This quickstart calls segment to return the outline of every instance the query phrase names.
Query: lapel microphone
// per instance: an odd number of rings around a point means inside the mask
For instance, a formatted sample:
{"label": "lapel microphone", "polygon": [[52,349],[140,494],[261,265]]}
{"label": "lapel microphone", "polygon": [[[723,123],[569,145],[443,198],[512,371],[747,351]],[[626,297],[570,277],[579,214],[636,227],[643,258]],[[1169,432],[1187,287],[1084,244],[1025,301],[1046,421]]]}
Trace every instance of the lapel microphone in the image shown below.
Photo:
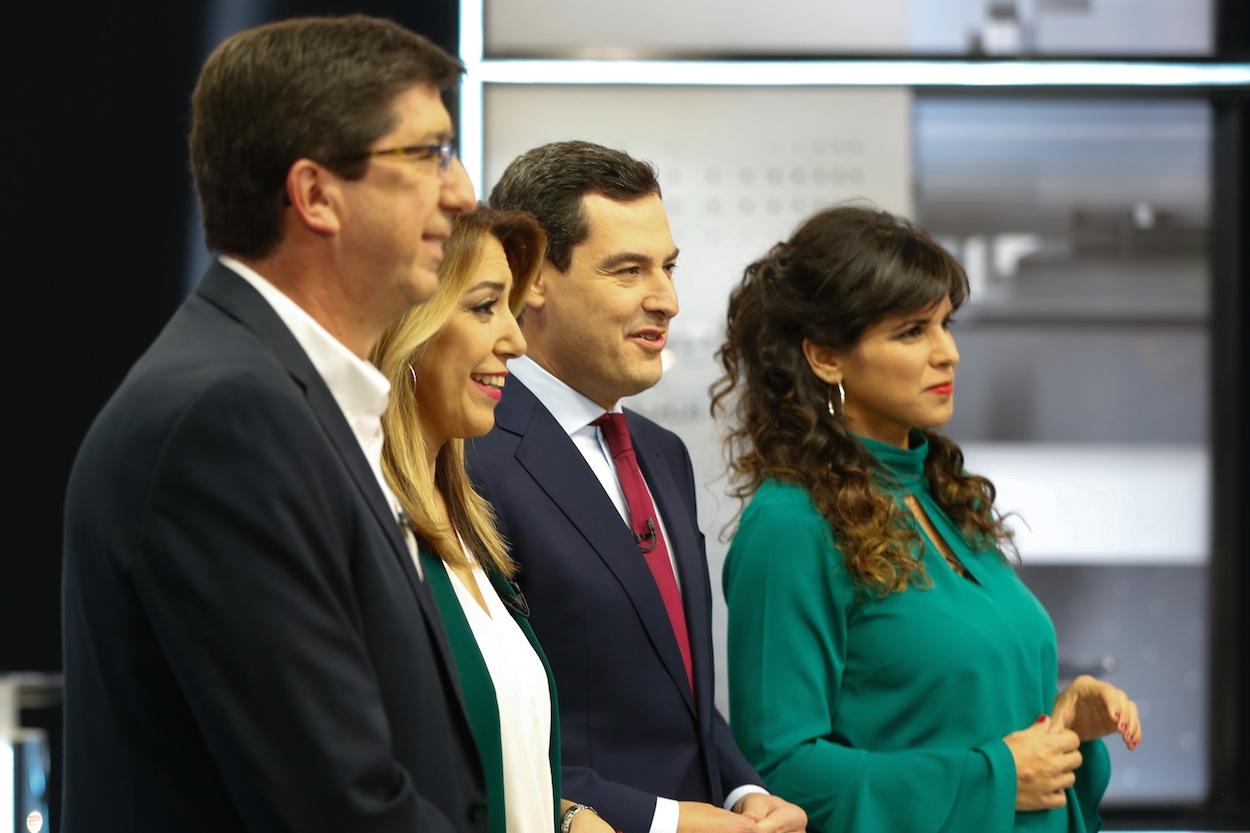
{"label": "lapel microphone", "polygon": [[645,520],[646,531],[641,533],[634,532],[634,536],[636,543],[643,553],[649,553],[655,548],[657,540],[657,534],[653,519],[649,517]]}
{"label": "lapel microphone", "polygon": [[503,602],[512,612],[521,617],[528,619],[530,615],[530,609],[526,599],[517,583],[512,580],[506,580],[512,591],[512,594],[502,593],[500,595]]}

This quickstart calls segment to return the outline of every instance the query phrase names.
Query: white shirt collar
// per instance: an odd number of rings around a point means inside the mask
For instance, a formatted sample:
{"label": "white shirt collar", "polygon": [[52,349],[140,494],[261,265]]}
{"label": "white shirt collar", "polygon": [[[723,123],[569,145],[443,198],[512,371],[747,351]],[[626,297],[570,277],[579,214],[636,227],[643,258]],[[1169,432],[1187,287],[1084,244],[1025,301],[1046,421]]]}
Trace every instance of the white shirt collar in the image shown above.
{"label": "white shirt collar", "polygon": [[289,297],[257,272],[234,258],[222,256],[218,259],[225,266],[235,272],[257,290],[272,307],[303,349],[353,427],[357,418],[380,418],[386,408],[391,384],[375,366],[355,355]]}
{"label": "white shirt collar", "polygon": [[[603,408],[526,356],[522,356],[509,362],[509,371],[521,381],[549,411],[567,434],[571,435],[587,426],[605,412]],[[622,409],[618,401],[609,411],[619,413]]]}

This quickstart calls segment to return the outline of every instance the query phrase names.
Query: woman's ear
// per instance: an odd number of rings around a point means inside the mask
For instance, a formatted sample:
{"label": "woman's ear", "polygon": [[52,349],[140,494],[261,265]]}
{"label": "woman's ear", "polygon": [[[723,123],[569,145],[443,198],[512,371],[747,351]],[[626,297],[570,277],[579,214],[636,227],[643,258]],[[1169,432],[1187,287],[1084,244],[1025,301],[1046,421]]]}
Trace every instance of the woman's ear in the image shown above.
{"label": "woman's ear", "polygon": [[809,367],[814,375],[827,384],[833,385],[842,381],[843,375],[841,357],[842,353],[829,346],[818,344],[805,337],[801,344],[802,350]]}

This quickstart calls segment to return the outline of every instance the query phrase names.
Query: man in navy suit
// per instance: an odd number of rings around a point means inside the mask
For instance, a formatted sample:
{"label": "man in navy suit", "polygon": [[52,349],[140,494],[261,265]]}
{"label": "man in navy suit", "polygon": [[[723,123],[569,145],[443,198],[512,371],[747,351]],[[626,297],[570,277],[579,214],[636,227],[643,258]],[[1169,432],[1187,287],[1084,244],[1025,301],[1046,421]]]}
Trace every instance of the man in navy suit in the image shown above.
{"label": "man in navy suit", "polygon": [[470,472],[493,504],[517,560],[534,627],[557,677],[561,715],[564,793],[594,806],[605,820],[626,833],[691,833],[709,830],[778,832],[804,829],[804,811],[764,791],[714,706],[709,580],[703,537],[697,527],[693,472],[687,451],[677,436],[635,413],[623,413],[619,402],[658,383],[669,321],[679,312],[672,278],[677,257],[654,168],[621,152],[581,141],[536,147],[511,163],[490,196],[493,207],[533,212],[550,236],[547,257],[521,319],[529,356],[514,362],[493,432],[470,445]]}
{"label": "man in navy suit", "polygon": [[[209,247],[221,255],[97,417],[76,458],[67,495],[64,562],[65,792],[63,829],[69,833],[257,831],[387,833],[486,831],[485,788],[441,622],[380,472],[381,423],[390,385],[365,359],[387,325],[433,293],[453,214],[473,208],[474,192],[450,145],[451,122],[440,93],[460,76],[459,63],[425,39],[389,21],[356,16],[289,20],[240,33],[218,47],[203,67],[192,101],[190,154]],[[143,264],[139,238],[132,250],[111,254],[116,272]]]}

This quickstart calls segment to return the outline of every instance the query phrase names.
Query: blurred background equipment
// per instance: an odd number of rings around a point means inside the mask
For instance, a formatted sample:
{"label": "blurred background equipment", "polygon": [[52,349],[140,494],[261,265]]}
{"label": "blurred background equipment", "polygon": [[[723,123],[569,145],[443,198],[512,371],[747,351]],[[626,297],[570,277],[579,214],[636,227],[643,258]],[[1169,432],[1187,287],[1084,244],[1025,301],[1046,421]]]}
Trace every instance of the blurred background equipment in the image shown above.
{"label": "blurred background equipment", "polygon": [[50,829],[54,809],[51,805],[49,787],[52,775],[52,751],[49,745],[47,732],[39,728],[22,725],[23,714],[60,705],[61,681],[59,675],[25,674],[0,674],[0,833],[41,833]]}

